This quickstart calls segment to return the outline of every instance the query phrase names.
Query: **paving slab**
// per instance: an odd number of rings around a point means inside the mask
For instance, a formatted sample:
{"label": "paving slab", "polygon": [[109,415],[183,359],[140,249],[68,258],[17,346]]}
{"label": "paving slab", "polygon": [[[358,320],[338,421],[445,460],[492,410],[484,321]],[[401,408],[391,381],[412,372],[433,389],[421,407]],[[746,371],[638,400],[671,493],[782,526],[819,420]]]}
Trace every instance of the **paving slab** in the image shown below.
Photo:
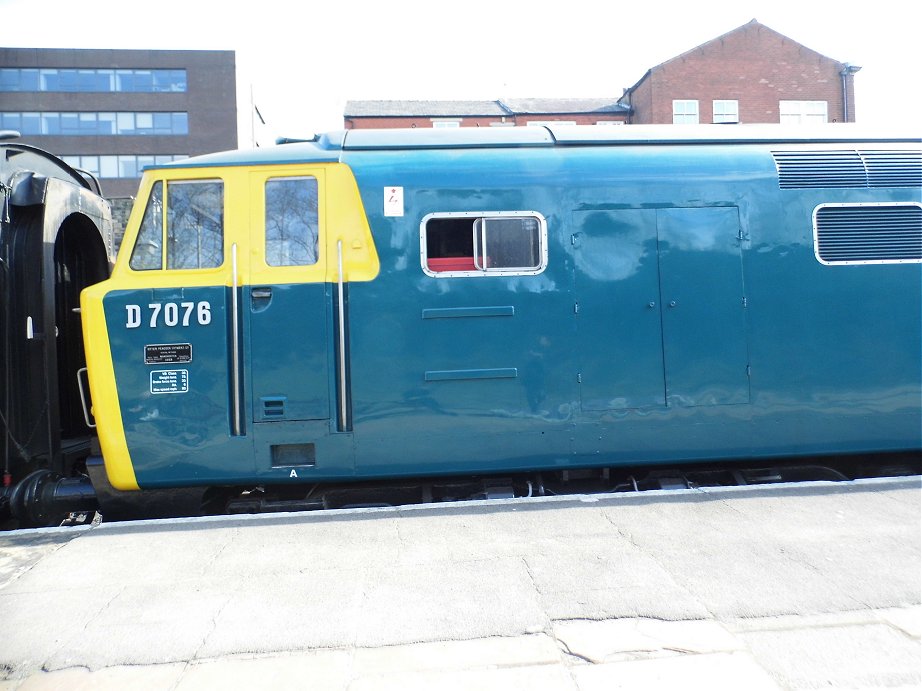
{"label": "paving slab", "polygon": [[698,679],[712,688],[838,688],[919,685],[922,620],[922,480],[906,479],[553,498],[363,510],[142,522],[0,534],[0,612],[6,633],[0,648],[0,690],[146,688],[179,689],[296,687],[309,677],[313,689],[516,688],[567,690],[685,686]]}
{"label": "paving slab", "polygon": [[743,643],[718,622],[713,620],[667,621],[652,619],[611,619],[606,621],[584,622],[562,622],[554,625],[554,634],[568,653],[596,664],[642,658],[738,651],[744,648]]}
{"label": "paving slab", "polygon": [[771,677],[747,652],[733,653],[718,653],[596,665],[574,668],[573,675],[580,691],[609,691],[613,689],[630,689],[640,691],[647,691],[651,689],[684,689],[705,688],[711,691],[779,691],[783,689]]}
{"label": "paving slab", "polygon": [[922,683],[922,675],[919,642],[883,624],[870,624],[753,631],[739,634],[757,662],[787,689],[904,687],[919,688]]}

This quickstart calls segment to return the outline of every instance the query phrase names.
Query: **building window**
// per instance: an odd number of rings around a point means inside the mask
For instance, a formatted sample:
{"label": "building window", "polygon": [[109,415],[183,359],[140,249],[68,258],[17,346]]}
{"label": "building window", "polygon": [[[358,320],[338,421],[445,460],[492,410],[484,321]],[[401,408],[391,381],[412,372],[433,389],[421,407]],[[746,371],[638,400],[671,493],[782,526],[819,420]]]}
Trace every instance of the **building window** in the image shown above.
{"label": "building window", "polygon": [[153,155],[66,155],[61,157],[66,163],[74,168],[86,171],[99,178],[123,178],[132,179],[139,178],[143,169],[148,166],[160,165],[187,158],[186,154],[158,154]]}
{"label": "building window", "polygon": [[781,124],[818,124],[828,122],[828,105],[826,101],[793,101],[783,100],[779,102],[780,120]]}
{"label": "building window", "polygon": [[739,109],[737,100],[713,100],[713,123],[739,123]]}
{"label": "building window", "polygon": [[545,219],[540,213],[529,211],[507,212],[467,212],[430,214],[424,218],[420,226],[421,257],[423,270],[427,275],[440,277],[502,275],[527,275],[541,273],[547,265],[547,228]]}
{"label": "building window", "polygon": [[451,120],[443,119],[432,119],[432,128],[459,128],[461,125],[461,119],[449,119]]}
{"label": "building window", "polygon": [[577,123],[573,120],[531,120],[526,123],[527,126],[575,126]]}
{"label": "building window", "polygon": [[186,70],[182,69],[116,70],[112,69],[10,68],[0,68],[0,92],[124,92],[147,93],[174,93],[187,91],[187,79]]}
{"label": "building window", "polygon": [[673,124],[699,124],[699,109],[697,100],[673,100]]}
{"label": "building window", "polygon": [[188,135],[188,114],[184,112],[49,112],[31,113],[3,112],[0,116],[0,129],[18,130],[23,136],[38,135],[88,136],[111,135]]}

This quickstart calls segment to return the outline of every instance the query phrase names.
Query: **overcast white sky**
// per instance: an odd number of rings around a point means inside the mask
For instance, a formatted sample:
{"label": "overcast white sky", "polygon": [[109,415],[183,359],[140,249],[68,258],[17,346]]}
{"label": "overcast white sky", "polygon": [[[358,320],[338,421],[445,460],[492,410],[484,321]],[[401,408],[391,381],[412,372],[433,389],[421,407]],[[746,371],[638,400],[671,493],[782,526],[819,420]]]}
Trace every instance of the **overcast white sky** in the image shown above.
{"label": "overcast white sky", "polygon": [[175,49],[231,49],[237,51],[240,146],[251,144],[250,93],[269,126],[255,126],[256,139],[264,146],[280,135],[296,137],[341,128],[345,100],[380,99],[493,99],[505,97],[616,97],[642,77],[647,69],[754,19],[835,60],[862,66],[856,78],[857,121],[869,125],[918,124],[922,108],[922,82],[917,20],[909,17],[907,0],[880,0],[868,3],[828,3],[811,0],[712,0],[706,3],[648,2],[606,3],[595,0],[568,0],[530,6],[510,0],[464,0],[452,6],[430,0],[395,0],[344,2],[262,0],[249,4],[203,0],[159,0],[155,3],[130,3],[123,0],[0,0],[1,44],[12,47]]}

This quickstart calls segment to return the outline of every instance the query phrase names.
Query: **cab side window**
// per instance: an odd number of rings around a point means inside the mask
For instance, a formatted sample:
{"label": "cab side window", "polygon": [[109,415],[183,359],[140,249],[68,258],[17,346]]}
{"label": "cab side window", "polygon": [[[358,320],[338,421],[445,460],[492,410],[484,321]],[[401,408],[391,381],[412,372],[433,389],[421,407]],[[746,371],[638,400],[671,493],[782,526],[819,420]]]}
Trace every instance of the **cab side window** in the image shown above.
{"label": "cab side window", "polygon": [[162,268],[163,201],[162,188],[162,183],[158,181],[153,186],[129,263],[130,267],[135,270],[158,270]]}
{"label": "cab side window", "polygon": [[265,215],[266,263],[270,266],[303,266],[316,264],[318,260],[318,231],[319,223],[318,200],[318,180],[312,176],[284,178],[270,178],[265,185]]}
{"label": "cab side window", "polygon": [[184,181],[169,183],[168,188],[167,213],[167,269],[218,268],[223,262],[223,184],[219,181]]}
{"label": "cab side window", "polygon": [[[129,264],[133,270],[183,269],[217,268],[223,264],[224,222],[223,183],[218,180],[157,182],[153,186]],[[166,204],[162,203],[166,187]],[[164,238],[166,251],[164,257]]]}

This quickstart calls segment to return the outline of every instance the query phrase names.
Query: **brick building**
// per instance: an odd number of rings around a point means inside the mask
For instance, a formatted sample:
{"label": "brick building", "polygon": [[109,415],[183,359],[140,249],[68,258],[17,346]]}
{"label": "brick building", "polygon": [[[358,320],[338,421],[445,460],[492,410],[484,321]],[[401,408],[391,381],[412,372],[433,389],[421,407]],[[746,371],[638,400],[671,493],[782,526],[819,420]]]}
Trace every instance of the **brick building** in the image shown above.
{"label": "brick building", "polygon": [[506,99],[491,101],[348,101],[345,108],[344,123],[346,129],[377,128],[491,127],[536,124],[552,121],[560,123],[600,125],[625,124],[630,112],[629,107],[619,103],[614,99],[567,99]]}
{"label": "brick building", "polygon": [[104,194],[109,198],[135,195],[143,166],[237,147],[236,74],[234,51],[206,51],[0,48],[0,129],[21,132],[23,142],[50,151],[72,165],[99,177]]}
{"label": "brick building", "polygon": [[638,124],[655,123],[693,124],[698,123],[795,123],[850,122],[855,121],[854,75],[860,68],[822,55],[753,20],[744,25],[650,69],[635,85],[626,90],[619,102],[631,111],[629,122]]}

